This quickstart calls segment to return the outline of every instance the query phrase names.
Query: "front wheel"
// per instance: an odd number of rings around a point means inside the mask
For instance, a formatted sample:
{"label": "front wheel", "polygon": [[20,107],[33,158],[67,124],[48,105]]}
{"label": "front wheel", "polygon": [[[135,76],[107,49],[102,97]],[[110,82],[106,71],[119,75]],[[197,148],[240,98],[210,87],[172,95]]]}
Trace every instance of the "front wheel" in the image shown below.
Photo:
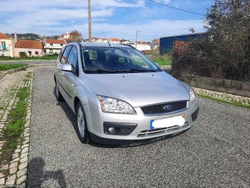
{"label": "front wheel", "polygon": [[77,133],[79,138],[82,143],[88,143],[90,142],[89,135],[88,133],[86,120],[84,111],[82,106],[80,102],[79,101],[76,107],[76,120],[77,128],[76,126]]}

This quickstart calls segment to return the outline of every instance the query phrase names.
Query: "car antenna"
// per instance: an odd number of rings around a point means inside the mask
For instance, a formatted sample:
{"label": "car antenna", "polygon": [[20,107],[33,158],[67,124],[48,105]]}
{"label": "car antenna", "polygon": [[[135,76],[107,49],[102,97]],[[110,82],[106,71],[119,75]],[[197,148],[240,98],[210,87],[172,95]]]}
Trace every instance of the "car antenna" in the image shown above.
{"label": "car antenna", "polygon": [[102,30],[101,31],[104,37],[107,41],[109,45],[110,47],[111,45],[109,39],[107,39],[107,38]]}

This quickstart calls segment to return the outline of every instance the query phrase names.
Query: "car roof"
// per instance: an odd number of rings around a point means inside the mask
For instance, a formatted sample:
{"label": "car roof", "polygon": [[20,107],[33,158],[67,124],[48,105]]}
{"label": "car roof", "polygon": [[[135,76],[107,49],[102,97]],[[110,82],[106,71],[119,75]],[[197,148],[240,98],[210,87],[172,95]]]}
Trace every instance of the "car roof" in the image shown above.
{"label": "car roof", "polygon": [[[86,47],[84,46],[89,47],[129,47],[127,48],[132,47],[127,45],[121,44],[114,44],[110,43],[109,45],[109,43],[101,42],[78,42],[76,43],[78,44],[82,47]],[[77,42],[73,42],[74,43],[70,43],[68,44],[73,44]]]}

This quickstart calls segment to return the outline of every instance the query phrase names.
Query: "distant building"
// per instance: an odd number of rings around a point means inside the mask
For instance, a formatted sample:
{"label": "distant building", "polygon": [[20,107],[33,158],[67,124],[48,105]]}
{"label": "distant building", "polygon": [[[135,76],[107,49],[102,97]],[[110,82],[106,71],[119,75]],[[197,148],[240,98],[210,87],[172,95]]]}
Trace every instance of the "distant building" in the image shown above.
{"label": "distant building", "polygon": [[43,56],[43,45],[41,41],[37,40],[18,40],[15,45],[15,48],[14,53],[15,57],[20,57],[21,53],[25,53],[28,57],[37,56]]}
{"label": "distant building", "polygon": [[0,32],[0,56],[3,56],[14,57],[14,49],[15,39],[11,38],[11,37]]}
{"label": "distant building", "polygon": [[110,38],[110,43],[116,44],[120,44],[120,39],[118,38]]}
{"label": "distant building", "polygon": [[186,42],[192,39],[194,39],[200,37],[208,37],[208,33],[194,33],[196,34],[191,34],[181,35],[165,37],[160,38],[160,53],[162,54],[171,52],[174,48],[175,43],[176,44],[181,44],[175,41],[184,42]]}
{"label": "distant building", "polygon": [[75,41],[82,41],[82,35],[79,33],[75,32],[71,31],[73,32],[68,32],[59,36],[58,39],[59,40],[68,40],[69,39]]}
{"label": "distant building", "polygon": [[66,41],[64,40],[49,39],[45,39],[44,42],[44,54],[59,54],[61,49],[65,44],[66,46]]}
{"label": "distant building", "polygon": [[154,39],[151,44],[152,48],[152,50],[158,50],[160,45],[160,39]]}
{"label": "distant building", "polygon": [[92,42],[102,42],[107,43],[108,41],[109,40],[105,38],[93,37],[92,40]]}
{"label": "distant building", "polygon": [[120,39],[118,38],[111,38],[109,39],[105,38],[93,37],[92,40],[92,42],[101,42],[105,43],[109,42],[113,44],[120,44]]}
{"label": "distant building", "polygon": [[121,42],[119,43],[129,45],[133,43],[129,40],[123,39],[119,41]]}
{"label": "distant building", "polygon": [[144,51],[151,50],[151,46],[146,43],[148,42],[142,41],[137,41],[137,45],[133,44],[132,46],[136,48],[136,49],[140,51]]}

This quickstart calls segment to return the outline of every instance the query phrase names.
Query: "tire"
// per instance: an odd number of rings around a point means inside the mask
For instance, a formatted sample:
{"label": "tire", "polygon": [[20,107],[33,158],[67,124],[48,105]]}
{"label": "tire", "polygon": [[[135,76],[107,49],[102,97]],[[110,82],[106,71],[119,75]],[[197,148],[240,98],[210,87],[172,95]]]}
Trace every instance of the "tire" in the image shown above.
{"label": "tire", "polygon": [[55,81],[55,95],[58,102],[60,102],[64,100],[59,90],[59,85],[57,81]]}
{"label": "tire", "polygon": [[90,138],[88,133],[86,117],[82,106],[80,102],[78,102],[76,108],[76,128],[77,134],[79,138],[79,139],[82,143],[86,144],[90,143]]}

